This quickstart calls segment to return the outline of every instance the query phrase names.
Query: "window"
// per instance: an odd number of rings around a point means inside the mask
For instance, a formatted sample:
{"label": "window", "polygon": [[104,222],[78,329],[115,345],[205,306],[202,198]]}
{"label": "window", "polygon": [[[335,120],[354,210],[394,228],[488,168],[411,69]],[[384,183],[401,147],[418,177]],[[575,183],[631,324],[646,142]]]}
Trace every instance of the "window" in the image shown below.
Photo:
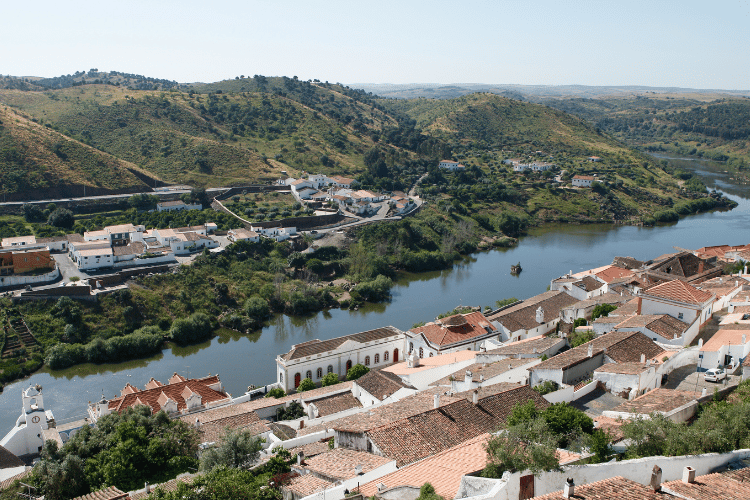
{"label": "window", "polygon": [[429,357],[433,357],[433,353],[431,351],[429,354]]}
{"label": "window", "polygon": [[367,356],[366,355],[364,363],[366,367],[370,365],[370,358],[371,357]]}
{"label": "window", "polygon": [[333,371],[333,367],[332,365],[328,365],[327,369],[327,373],[332,373]]}
{"label": "window", "polygon": [[279,382],[282,383],[283,383],[284,379],[283,373],[280,373],[279,376]]}
{"label": "window", "polygon": [[409,353],[412,353],[414,349],[414,346],[412,342],[410,342],[409,345]]}
{"label": "window", "polygon": [[380,362],[380,356],[379,354],[375,354],[374,357],[374,363],[377,364]]}
{"label": "window", "polygon": [[306,378],[312,379],[312,373],[309,369],[306,373]]}
{"label": "window", "polygon": [[419,349],[419,358],[423,358],[424,356],[423,348],[421,346]]}
{"label": "window", "polygon": [[683,319],[683,313],[681,312],[679,313],[678,314],[678,319],[681,320]]}
{"label": "window", "polygon": [[317,377],[318,379],[322,378],[323,374],[322,368],[318,368],[317,371]]}
{"label": "window", "polygon": [[385,351],[383,355],[383,359],[385,363],[386,362],[389,360],[389,352],[387,351]]}

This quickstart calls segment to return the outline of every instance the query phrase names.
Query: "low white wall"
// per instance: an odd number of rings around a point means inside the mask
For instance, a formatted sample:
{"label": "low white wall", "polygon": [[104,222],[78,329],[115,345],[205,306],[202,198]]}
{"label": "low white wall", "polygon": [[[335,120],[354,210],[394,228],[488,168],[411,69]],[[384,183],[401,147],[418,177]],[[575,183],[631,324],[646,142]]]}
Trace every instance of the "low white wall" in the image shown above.
{"label": "low white wall", "polygon": [[4,276],[0,277],[0,288],[5,287],[18,286],[30,284],[36,284],[47,283],[55,280],[61,275],[58,267],[56,266],[54,270],[44,274],[31,276]]}
{"label": "low white wall", "polygon": [[580,398],[589,394],[595,390],[597,386],[597,382],[594,380],[577,391],[574,391],[572,400],[574,401]]}
{"label": "low white wall", "polygon": [[166,263],[172,263],[177,262],[173,254],[165,256],[143,259],[138,258],[126,261],[116,262],[111,266],[116,268],[148,266],[157,264]]}
{"label": "low white wall", "polygon": [[[698,401],[695,399],[679,407],[667,412],[657,412],[664,415],[668,419],[674,422],[678,423],[687,421],[695,415],[699,405]],[[650,418],[649,414],[639,414],[631,412],[620,412],[609,410],[601,412],[603,416],[618,419],[628,420],[638,416],[645,419],[649,419]]]}
{"label": "low white wall", "polygon": [[542,397],[552,404],[563,402],[569,402],[573,400],[574,392],[574,387],[567,385],[563,385],[560,389],[554,392],[545,395]]}
{"label": "low white wall", "polygon": [[678,368],[692,364],[697,364],[699,359],[699,350],[698,346],[692,346],[694,347],[685,348],[674,354],[665,362],[657,366],[657,375],[668,374]]}
{"label": "low white wall", "polygon": [[[684,467],[691,466],[696,470],[696,475],[706,475],[716,468],[738,460],[750,457],[750,449],[744,449],[722,454],[708,454],[673,457],[655,457],[600,464],[564,467],[562,471],[545,472],[535,476],[534,493],[538,496],[562,490],[567,477],[572,477],[576,485],[582,485],[591,483],[616,476],[621,476],[647,486],[650,482],[653,466],[658,465],[662,470],[662,482],[666,482],[681,479]],[[506,484],[493,498],[499,500],[516,500],[519,496],[520,477],[528,473],[524,472],[511,474]]]}
{"label": "low white wall", "polygon": [[261,452],[261,458],[266,458],[270,456],[273,448],[280,446],[287,450],[299,446],[301,446],[319,441],[333,437],[335,433],[331,430],[325,430],[319,432],[306,435],[286,440],[281,440],[273,435],[269,436],[272,442],[268,449]]}

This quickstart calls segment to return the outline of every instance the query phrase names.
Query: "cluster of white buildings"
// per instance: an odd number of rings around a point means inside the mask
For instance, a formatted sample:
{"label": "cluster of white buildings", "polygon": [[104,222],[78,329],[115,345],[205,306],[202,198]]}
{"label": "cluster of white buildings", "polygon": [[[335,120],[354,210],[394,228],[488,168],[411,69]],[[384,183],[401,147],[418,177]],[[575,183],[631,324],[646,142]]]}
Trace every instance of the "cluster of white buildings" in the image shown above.
{"label": "cluster of white buildings", "polygon": [[356,189],[357,180],[338,176],[329,176],[322,174],[310,174],[307,179],[299,179],[289,178],[280,182],[290,187],[294,196],[300,201],[323,202],[331,201],[335,202],[344,210],[358,215],[378,210],[379,206],[374,204],[389,200],[396,213],[401,214],[409,211],[415,206],[414,201],[404,196],[399,195],[392,198],[387,195],[373,192],[368,190]]}
{"label": "cluster of white buildings", "polygon": [[242,228],[229,230],[227,234],[228,239],[233,242],[242,241],[259,242],[261,236],[279,241],[284,241],[297,234],[296,227],[272,227],[268,228],[262,227],[251,227],[250,229]]}

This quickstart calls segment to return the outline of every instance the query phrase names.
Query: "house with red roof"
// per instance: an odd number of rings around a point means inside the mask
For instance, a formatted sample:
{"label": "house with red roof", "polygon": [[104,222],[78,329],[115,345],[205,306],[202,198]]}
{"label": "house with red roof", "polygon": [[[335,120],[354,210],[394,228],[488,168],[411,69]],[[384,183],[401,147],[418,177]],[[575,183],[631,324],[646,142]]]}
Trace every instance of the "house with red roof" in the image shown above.
{"label": "house with red roof", "polygon": [[667,314],[690,325],[697,318],[700,328],[712,317],[715,294],[709,291],[701,290],[690,284],[678,279],[674,279],[648,288],[641,292],[641,302],[640,313],[646,315]]}
{"label": "house with red roof", "polygon": [[406,338],[408,353],[414,353],[420,358],[469,349],[474,351],[478,350],[483,341],[490,338],[497,337],[499,333],[496,327],[491,324],[480,311],[466,314],[458,314],[435,320],[420,327],[414,328],[406,332]]}
{"label": "house with red roof", "polygon": [[171,415],[176,416],[203,410],[231,402],[231,396],[224,391],[218,375],[209,376],[198,379],[188,379],[175,372],[165,385],[152,377],[142,390],[128,383],[122,390],[120,395],[108,400],[104,397],[97,403],[89,403],[88,412],[91,421],[95,422],[101,417],[114,412],[120,413],[126,409],[140,405],[148,406],[153,413],[164,411]]}

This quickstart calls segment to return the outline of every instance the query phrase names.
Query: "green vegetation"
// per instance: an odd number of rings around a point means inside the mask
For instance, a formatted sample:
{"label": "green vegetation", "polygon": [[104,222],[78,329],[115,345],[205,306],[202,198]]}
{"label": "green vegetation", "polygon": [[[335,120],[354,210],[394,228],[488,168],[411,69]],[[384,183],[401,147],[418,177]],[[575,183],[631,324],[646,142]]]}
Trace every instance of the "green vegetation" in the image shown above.
{"label": "green vegetation", "polygon": [[327,374],[322,378],[321,383],[323,387],[325,387],[337,384],[340,382],[337,373],[332,372]]}
{"label": "green vegetation", "polygon": [[595,333],[591,330],[585,330],[583,331],[574,331],[569,335],[568,340],[571,347],[576,347],[586,343],[592,340],[596,337]]}
{"label": "green vegetation", "polygon": [[304,409],[300,403],[296,401],[292,401],[287,407],[277,408],[277,421],[290,420],[294,420],[305,416],[305,412]]}
{"label": "green vegetation", "polygon": [[547,380],[533,387],[534,390],[538,392],[542,396],[549,393],[557,391],[559,389],[559,385],[553,381]]}
{"label": "green vegetation", "polygon": [[347,371],[346,380],[349,381],[355,380],[361,377],[371,370],[367,367],[359,363],[354,365]]}
{"label": "green vegetation", "polygon": [[495,304],[497,308],[501,308],[519,301],[516,297],[511,297],[506,299],[498,300],[495,303]]}
{"label": "green vegetation", "polygon": [[614,311],[618,307],[611,304],[600,304],[595,306],[592,312],[592,316],[591,321],[595,321],[598,317],[607,317],[610,312]]}
{"label": "green vegetation", "polygon": [[428,482],[421,486],[419,495],[416,500],[446,500],[441,496],[435,492],[435,488]]}
{"label": "green vegetation", "polygon": [[268,393],[264,396],[267,398],[274,397],[272,398],[278,399],[283,397],[286,395],[285,391],[281,388],[276,387],[268,391]]}
{"label": "green vegetation", "polygon": [[297,392],[304,392],[306,391],[315,389],[316,387],[315,383],[309,378],[306,378],[302,380],[301,381],[297,388],[296,387]]}
{"label": "green vegetation", "polygon": [[213,470],[217,468],[246,468],[256,462],[263,447],[263,443],[248,430],[238,429],[227,429],[218,445],[212,447],[206,450],[201,454],[200,461],[200,470],[205,472]]}
{"label": "green vegetation", "polygon": [[140,406],[126,410],[121,414],[115,413],[100,418],[96,427],[85,426],[58,450],[55,441],[47,441],[42,452],[42,461],[37,465],[28,481],[38,488],[38,492],[53,500],[72,498],[108,486],[115,486],[124,491],[140,488],[145,480],[152,483],[164,482],[198,465],[195,456],[198,450],[198,432],[187,424],[179,420],[172,420],[163,412],[152,415],[149,407]]}

